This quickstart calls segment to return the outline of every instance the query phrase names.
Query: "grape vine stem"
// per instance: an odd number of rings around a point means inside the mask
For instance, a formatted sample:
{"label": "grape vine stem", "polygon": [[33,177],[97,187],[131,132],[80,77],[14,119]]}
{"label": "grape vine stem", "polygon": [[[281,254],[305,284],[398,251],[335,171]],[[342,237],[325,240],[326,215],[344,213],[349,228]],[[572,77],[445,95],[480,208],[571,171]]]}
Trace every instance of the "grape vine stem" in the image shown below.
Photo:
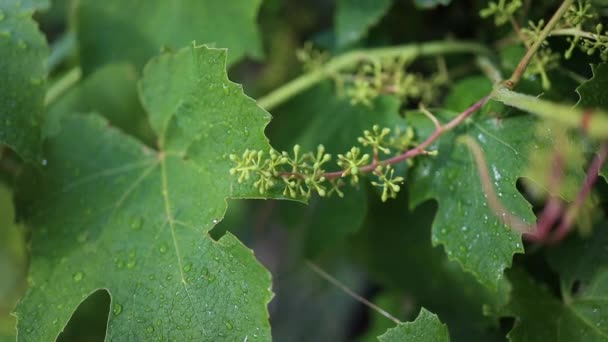
{"label": "grape vine stem", "polygon": [[504,86],[509,89],[513,89],[518,84],[522,77],[530,62],[545,40],[549,36],[553,29],[572,4],[574,0],[565,0],[553,15],[538,37],[538,38],[527,51],[523,58],[521,59],[512,75],[510,79],[505,82]]}
{"label": "grape vine stem", "polygon": [[[360,168],[358,172],[365,173],[373,172],[378,166],[391,165],[398,163],[422,154],[428,154],[426,148],[433,144],[437,140],[446,132],[451,130],[460,124],[483,106],[489,100],[490,95],[484,97],[462,112],[453,119],[444,125],[441,125],[431,113],[423,109],[423,113],[429,117],[435,126],[435,131],[424,141],[415,147],[401,154],[382,161],[373,161],[372,163]],[[325,173],[323,176],[328,180],[339,178],[344,176],[343,170],[334,172]]]}
{"label": "grape vine stem", "polygon": [[355,50],[333,58],[319,68],[296,78],[284,85],[280,87],[258,100],[258,105],[267,110],[270,110],[274,108],[331,76],[362,61],[399,57],[407,59],[414,59],[418,57],[442,55],[456,53],[469,53],[479,55],[492,55],[491,51],[486,47],[477,43],[449,41],[439,41],[417,44],[410,44],[406,45],[382,48]]}

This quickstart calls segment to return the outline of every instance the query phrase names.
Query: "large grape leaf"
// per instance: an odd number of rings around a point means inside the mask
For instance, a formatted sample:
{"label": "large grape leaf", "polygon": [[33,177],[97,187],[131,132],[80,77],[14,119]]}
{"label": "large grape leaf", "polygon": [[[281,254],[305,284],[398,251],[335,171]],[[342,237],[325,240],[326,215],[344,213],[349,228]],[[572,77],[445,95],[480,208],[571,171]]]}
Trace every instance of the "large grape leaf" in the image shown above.
{"label": "large grape leaf", "polygon": [[111,127],[99,116],[65,115],[57,135],[49,137],[46,151],[45,186],[40,189],[39,200],[28,215],[35,230],[32,241],[31,285],[17,309],[19,340],[51,341],[58,335],[80,302],[99,289],[106,289],[111,294],[111,309],[107,333],[107,340],[269,340],[270,334],[266,305],[271,298],[269,274],[234,236],[227,234],[215,242],[207,233],[224,215],[227,197],[255,197],[255,190],[248,186],[237,186],[228,171],[231,164],[227,156],[248,148],[269,149],[263,130],[270,116],[242,93],[240,86],[230,82],[225,75],[225,51],[191,46],[174,54],[164,54],[147,64],[140,86],[140,94],[152,127],[158,136],[160,150],[155,150]]}
{"label": "large grape leaf", "polygon": [[[444,135],[436,145],[439,156],[421,159],[410,181],[410,190],[413,206],[425,200],[435,198],[438,202],[438,211],[433,225],[432,240],[434,245],[442,244],[450,260],[458,261],[465,270],[476,276],[481,283],[491,288],[495,288],[505,268],[509,266],[514,253],[522,253],[523,249],[520,234],[505,226],[489,206],[480,179],[476,164],[466,145],[455,143],[458,136],[466,134],[477,141],[484,153],[496,194],[510,213],[529,223],[534,223],[535,219],[530,205],[518,191],[515,184],[526,168],[528,152],[531,148],[537,147],[548,139],[537,139],[536,122],[533,118],[524,116],[501,119],[499,118],[476,117],[471,121]],[[410,118],[414,126],[418,126],[421,136],[428,136],[433,130],[432,124],[414,121],[421,120],[421,114]]]}
{"label": "large grape leaf", "polygon": [[34,10],[49,4],[45,1],[28,1],[0,0],[0,74],[2,78],[0,85],[0,144],[6,144],[16,151],[20,156],[27,160],[32,161],[38,157],[41,141],[40,128],[44,101],[46,77],[46,59],[48,52],[46,40],[31,17]]}
{"label": "large grape leaf", "polygon": [[[440,138],[431,149],[437,149],[438,156],[430,158],[421,158],[417,167],[410,180],[410,192],[413,206],[429,199],[437,199],[438,211],[433,225],[432,240],[434,245],[443,245],[450,260],[455,260],[467,271],[476,276],[481,283],[490,288],[496,288],[505,268],[510,266],[513,254],[524,252],[520,234],[506,225],[490,207],[481,183],[477,165],[468,147],[457,142],[459,136],[466,135],[475,140],[483,152],[494,191],[502,205],[508,213],[531,225],[536,221],[530,205],[516,188],[516,182],[521,176],[536,177],[527,173],[530,158],[538,158],[537,154],[552,149],[554,133],[549,126],[537,127],[537,120],[530,116],[525,116],[490,100],[477,114]],[[451,110],[460,111],[473,103],[464,104],[460,99],[481,98],[491,92],[490,82],[469,82],[465,80],[454,88],[446,102]],[[432,123],[422,115],[408,115],[410,124],[417,128],[421,137],[428,137],[434,130]],[[582,170],[574,170],[567,178],[579,181],[584,177]],[[438,111],[441,120],[446,122],[457,114]],[[569,187],[559,194],[567,199],[571,199],[573,189]],[[542,179],[530,179],[539,186],[544,184]]]}
{"label": "large grape leaf", "polygon": [[229,49],[228,58],[229,65],[247,55],[257,57],[261,56],[260,38],[256,25],[256,19],[261,0],[234,0],[223,2],[212,0],[177,0],[173,1],[159,0],[136,1],[132,0],[84,0],[79,2],[76,17],[76,24],[83,69],[85,74],[102,65],[114,61],[130,61],[139,67],[162,48],[178,48],[194,41],[216,47]]}
{"label": "large grape leaf", "polygon": [[[300,144],[305,151],[315,151],[317,144],[323,144],[328,152],[333,155],[333,161],[337,160],[337,154],[343,154],[353,146],[358,145],[357,138],[363,135],[363,131],[371,129],[374,124],[391,128],[404,125],[399,113],[399,103],[396,99],[389,97],[378,98],[371,107],[351,105],[348,98],[338,96],[331,82],[325,82],[288,102],[280,107],[272,114],[276,115],[268,128],[270,138],[274,146],[283,150],[290,151],[294,144]],[[364,188],[345,188],[345,198],[312,199],[309,206],[291,202],[281,203],[281,211],[287,223],[305,231],[304,241],[306,254],[313,256],[333,249],[343,241],[344,237],[355,232],[360,228],[367,211],[367,193]],[[334,171],[338,170],[338,166],[333,162],[328,168]],[[346,211],[350,215],[342,215]]]}
{"label": "large grape leaf", "polygon": [[425,309],[422,308],[416,320],[412,322],[402,323],[386,331],[386,333],[378,337],[379,341],[384,342],[404,342],[408,341],[425,342],[447,342],[450,340],[447,326],[440,321],[438,317]]}
{"label": "large grape leaf", "polygon": [[392,0],[338,0],[335,21],[337,40],[338,46],[345,46],[355,42],[365,36],[368,30],[380,20],[386,13],[392,4]]}
{"label": "large grape leaf", "polygon": [[509,271],[509,277],[513,284],[512,301],[499,312],[504,315],[516,317],[516,323],[509,335],[510,341],[564,341],[608,341],[608,248],[608,234],[605,229],[608,222],[598,224],[593,237],[586,239],[577,238],[567,241],[549,252],[549,262],[561,277],[561,299],[556,297],[546,288],[536,283],[524,272],[520,270]]}

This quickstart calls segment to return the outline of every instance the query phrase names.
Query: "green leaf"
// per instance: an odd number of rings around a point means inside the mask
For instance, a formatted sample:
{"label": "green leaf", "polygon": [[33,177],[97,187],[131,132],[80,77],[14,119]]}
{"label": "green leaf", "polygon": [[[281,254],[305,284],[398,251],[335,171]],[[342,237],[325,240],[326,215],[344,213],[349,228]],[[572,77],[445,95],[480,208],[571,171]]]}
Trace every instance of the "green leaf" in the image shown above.
{"label": "green leaf", "polygon": [[[337,154],[343,154],[353,146],[358,145],[357,138],[363,135],[363,130],[369,130],[375,124],[391,128],[403,125],[403,121],[399,114],[399,104],[396,99],[388,97],[378,98],[373,107],[357,106],[351,105],[348,98],[340,97],[330,82],[325,82],[295,98],[276,110],[275,116],[268,129],[272,144],[282,150],[290,151],[294,144],[300,144],[304,151],[313,151],[318,144],[323,144],[335,162]],[[281,204],[288,222],[292,222],[306,231],[305,249],[308,255],[315,255],[335,248],[335,244],[342,244],[344,237],[355,232],[360,228],[367,211],[367,192],[363,189],[346,189],[345,198],[336,198],[313,200],[309,207],[287,202]],[[329,171],[338,171],[338,166],[333,163],[332,167]],[[350,215],[342,215],[346,211]]]}
{"label": "green leaf", "polygon": [[608,63],[604,63],[597,65],[591,65],[593,77],[579,86],[576,90],[580,97],[580,99],[576,106],[585,109],[592,109],[594,108],[608,110]]}
{"label": "green leaf", "polygon": [[[510,118],[487,118],[474,117],[473,120],[442,136],[436,146],[439,156],[420,159],[410,182],[410,192],[414,205],[428,199],[436,199],[438,203],[438,211],[433,225],[432,240],[434,245],[443,245],[450,260],[454,260],[461,264],[464,269],[476,276],[481,283],[495,289],[504,269],[510,265],[513,254],[523,252],[520,234],[505,226],[489,206],[480,179],[476,163],[466,146],[455,143],[458,136],[465,134],[475,139],[483,150],[495,192],[506,209],[512,214],[531,224],[535,222],[531,206],[517,190],[516,182],[526,168],[528,151],[546,140],[536,138],[536,122],[532,117],[521,116]],[[410,120],[415,127],[419,127],[418,132],[425,137],[431,134],[433,127],[420,114]]]}
{"label": "green leaf", "polygon": [[451,0],[414,0],[414,3],[417,7],[425,9],[431,9],[436,7],[439,5],[448,6],[451,2]]}
{"label": "green leaf", "polygon": [[107,118],[111,124],[147,142],[152,141],[151,131],[138,97],[137,90],[137,72],[132,65],[124,63],[122,64],[111,64],[101,68],[93,73],[58,99],[48,110],[47,129],[50,134],[58,129],[58,121],[63,115],[71,113],[87,113],[96,112]]}
{"label": "green leaf", "polygon": [[402,323],[391,329],[390,329],[384,334],[378,337],[379,341],[384,342],[404,342],[408,341],[423,342],[434,342],[449,341],[449,335],[447,326],[441,322],[437,316],[423,308],[414,322]]}
{"label": "green leaf", "polygon": [[456,260],[468,271],[474,274],[484,285],[494,288],[502,274],[503,270],[510,265],[513,254],[523,252],[520,235],[504,226],[488,206],[479,178],[476,164],[467,148],[460,144],[454,144],[456,137],[461,134],[467,134],[476,139],[484,151],[496,193],[509,211],[530,223],[534,222],[534,216],[529,205],[515,187],[515,183],[526,165],[526,154],[532,137],[535,133],[535,120],[526,117],[501,120],[495,119],[477,120],[456,131],[443,136],[438,146],[439,156],[421,160],[411,181],[411,193],[415,204],[427,199],[437,198],[439,209],[433,225],[432,241],[435,245],[442,244],[451,260]]}
{"label": "green leaf", "polygon": [[31,17],[34,10],[44,5],[46,1],[27,1],[21,5],[20,1],[2,0],[0,4],[0,73],[2,77],[0,84],[0,143],[8,145],[13,149],[23,158],[29,161],[37,160],[39,154],[41,141],[40,128],[42,118],[46,79],[47,73],[45,64],[48,53],[48,48],[44,37]]}
{"label": "green leaf", "polygon": [[345,46],[353,43],[359,40],[365,36],[370,28],[374,26],[387,12],[392,4],[392,0],[338,0],[335,20],[336,24],[336,28],[337,42],[339,46]]}
{"label": "green leaf", "polygon": [[159,137],[159,151],[150,149],[140,142],[111,127],[99,116],[65,116],[58,134],[49,138],[46,151],[45,186],[40,189],[39,199],[30,211],[31,222],[35,229],[32,241],[31,285],[17,309],[19,340],[53,341],[79,304],[97,289],[105,289],[111,294],[111,311],[106,339],[149,340],[168,338],[180,340],[218,340],[271,339],[266,306],[272,296],[269,274],[234,236],[227,234],[215,242],[207,233],[225,214],[227,197],[256,197],[255,188],[232,185],[228,155],[248,148],[269,149],[263,130],[270,116],[243,93],[241,87],[229,81],[225,73],[226,50],[191,47],[174,54],[164,54],[147,64],[140,86],[140,95],[149,115],[151,125]]}
{"label": "green leaf", "polygon": [[512,299],[511,303],[500,312],[504,316],[513,316],[517,319],[515,325],[508,335],[511,342],[528,341],[554,341],[558,342],[575,341],[606,341],[608,337],[607,322],[606,292],[608,275],[605,271],[598,273],[589,288],[584,290],[570,301],[562,302],[552,294],[547,288],[536,283],[524,272],[520,270],[509,271],[509,278],[513,284]]}
{"label": "green leaf", "polygon": [[164,0],[149,0],[141,2],[114,0],[101,1],[93,0],[84,0],[79,2],[76,17],[76,25],[83,71],[87,74],[104,64],[116,61],[130,61],[139,68],[151,57],[164,48],[175,49],[194,42],[220,48],[228,48],[228,66],[246,56],[260,57],[262,53],[259,33],[257,29],[256,18],[262,0],[234,0],[223,2],[212,0],[178,0],[169,2]]}

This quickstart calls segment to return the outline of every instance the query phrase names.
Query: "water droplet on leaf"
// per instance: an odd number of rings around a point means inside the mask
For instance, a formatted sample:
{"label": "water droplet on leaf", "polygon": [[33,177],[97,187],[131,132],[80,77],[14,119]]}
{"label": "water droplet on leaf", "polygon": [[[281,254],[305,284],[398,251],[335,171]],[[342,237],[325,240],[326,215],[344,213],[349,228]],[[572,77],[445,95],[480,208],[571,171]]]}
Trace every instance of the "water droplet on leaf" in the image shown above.
{"label": "water droplet on leaf", "polygon": [[75,272],[73,276],[73,280],[76,282],[80,282],[83,278],[84,276],[83,272]]}
{"label": "water droplet on leaf", "polygon": [[113,311],[114,315],[118,316],[119,315],[122,313],[123,309],[122,305],[121,305],[117,303],[113,305]]}
{"label": "water droplet on leaf", "polygon": [[130,225],[131,229],[135,230],[139,230],[142,228],[143,224],[143,218],[139,217],[133,219]]}

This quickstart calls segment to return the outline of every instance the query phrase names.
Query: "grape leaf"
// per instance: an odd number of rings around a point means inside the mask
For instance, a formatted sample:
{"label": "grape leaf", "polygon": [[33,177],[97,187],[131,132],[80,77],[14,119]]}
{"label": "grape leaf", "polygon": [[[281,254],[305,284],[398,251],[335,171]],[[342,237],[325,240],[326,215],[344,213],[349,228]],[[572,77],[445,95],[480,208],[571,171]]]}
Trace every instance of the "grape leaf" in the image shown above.
{"label": "grape leaf", "polygon": [[111,296],[111,312],[106,339],[147,340],[165,339],[188,340],[269,340],[270,334],[266,305],[271,298],[269,274],[233,235],[227,234],[216,242],[207,233],[223,215],[226,208],[226,197],[256,197],[256,191],[250,186],[232,184],[228,154],[241,152],[246,148],[269,149],[263,130],[270,117],[249,98],[243,95],[241,87],[229,81],[225,73],[226,51],[191,46],[174,54],[164,54],[148,63],[140,86],[140,94],[153,128],[159,137],[159,151],[150,149],[140,142],[111,127],[99,116],[65,115],[58,135],[49,137],[46,151],[45,184],[29,216],[35,229],[32,241],[31,287],[16,310],[19,340],[51,341],[58,335],[79,303],[96,290],[107,289]]}
{"label": "grape leaf", "polygon": [[79,1],[76,17],[76,27],[83,70],[86,75],[101,65],[114,61],[128,61],[134,63],[138,68],[162,48],[177,48],[195,41],[199,43],[221,48],[229,48],[228,59],[229,65],[239,60],[245,56],[260,57],[262,53],[260,39],[255,20],[262,0],[235,0],[224,2],[212,0],[178,0],[169,2],[162,0],[133,1],[113,0],[99,1],[95,0]]}
{"label": "grape leaf", "polygon": [[[313,151],[318,144],[323,144],[328,152],[333,155],[333,161],[337,160],[336,154],[343,154],[353,146],[358,145],[357,138],[363,135],[363,131],[371,129],[374,124],[391,128],[402,125],[404,120],[398,115],[399,104],[396,99],[389,97],[378,98],[372,107],[356,106],[351,105],[348,98],[338,96],[330,82],[325,82],[288,102],[273,113],[275,116],[268,129],[270,138],[274,145],[283,150],[290,151],[294,144],[301,144],[303,151]],[[345,189],[345,197],[315,200],[311,200],[311,206],[307,207],[297,203],[281,203],[281,211],[289,222],[300,225],[306,232],[305,250],[309,256],[318,254],[333,248],[343,242],[344,237],[355,232],[360,228],[367,211],[367,195],[365,189]],[[339,167],[333,162],[329,171],[336,171]],[[342,215],[346,211],[350,215]]]}
{"label": "grape leaf", "polygon": [[22,4],[20,1],[2,0],[0,4],[0,73],[2,77],[0,84],[0,142],[9,146],[13,149],[23,158],[31,162],[38,158],[41,143],[40,128],[42,118],[46,78],[46,69],[45,64],[48,53],[48,48],[44,37],[31,17],[34,10],[45,5],[47,1],[28,1]]}
{"label": "grape leaf", "polygon": [[367,31],[379,21],[387,12],[392,4],[392,0],[338,0],[335,19],[335,26],[338,46],[345,46],[357,41],[366,35]]}
{"label": "grape leaf", "polygon": [[592,65],[593,77],[579,86],[576,90],[580,97],[577,107],[588,108],[608,109],[608,63],[603,63],[598,65]]}
{"label": "grape leaf", "polygon": [[449,341],[449,335],[447,326],[440,321],[438,317],[425,309],[422,308],[416,320],[412,322],[402,323],[386,331],[386,333],[378,337],[379,341],[384,342],[403,342],[407,341],[426,342],[424,341],[433,342]]}
{"label": "grape leaf", "polygon": [[[465,270],[475,275],[482,284],[491,288],[495,288],[505,268],[510,265],[513,254],[523,252],[520,234],[506,227],[489,207],[479,177],[476,164],[467,147],[462,144],[455,143],[458,136],[464,134],[468,135],[476,140],[484,152],[486,161],[495,191],[505,208],[528,223],[534,223],[535,219],[530,205],[517,190],[516,182],[526,168],[528,151],[539,144],[549,140],[536,138],[536,120],[530,117],[523,116],[510,118],[476,118],[470,122],[443,136],[437,144],[438,157],[420,159],[410,183],[410,192],[414,206],[428,199],[436,198],[438,202],[438,212],[433,225],[432,240],[434,245],[442,244],[450,260],[458,261]],[[428,136],[433,130],[432,124],[426,123],[426,129],[418,129],[422,136]],[[414,126],[422,127],[423,123],[415,123],[414,120],[420,120],[421,115],[416,115],[410,120]]]}

